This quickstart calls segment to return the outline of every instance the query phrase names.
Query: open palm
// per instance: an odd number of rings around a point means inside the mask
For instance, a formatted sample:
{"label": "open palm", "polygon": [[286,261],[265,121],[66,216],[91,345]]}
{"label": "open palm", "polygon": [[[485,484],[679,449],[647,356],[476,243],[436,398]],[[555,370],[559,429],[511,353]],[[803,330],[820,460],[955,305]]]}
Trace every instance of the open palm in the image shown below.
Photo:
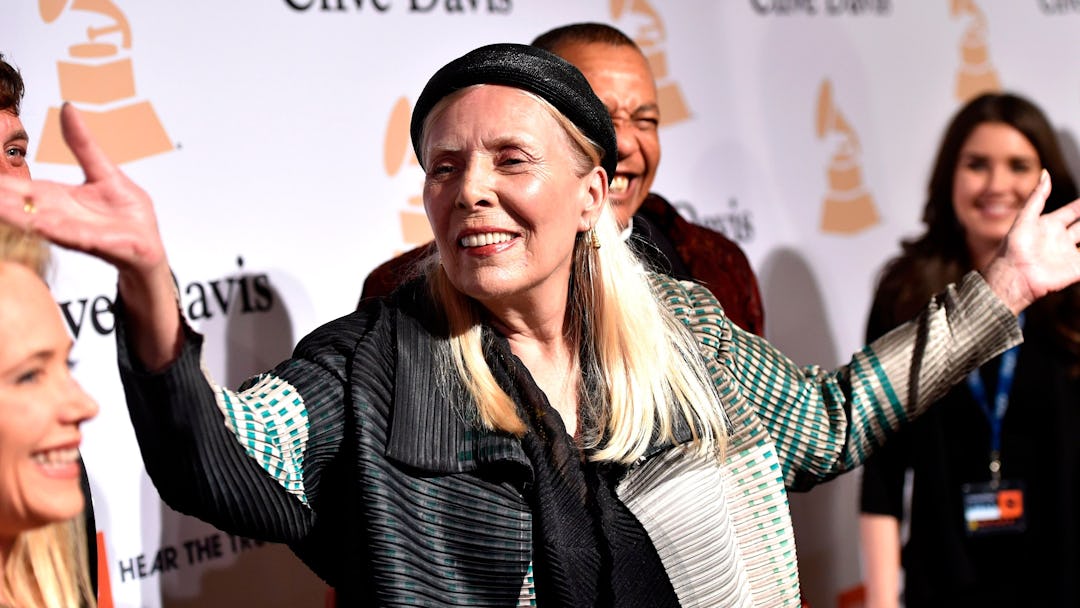
{"label": "open palm", "polygon": [[1080,239],[1080,198],[1050,213],[1041,214],[1051,187],[1048,174],[1044,172],[1039,184],[1018,215],[1003,242],[996,258],[987,270],[986,277],[992,289],[1016,312],[1050,292],[1057,291],[1080,280],[1080,252],[1075,245]]}

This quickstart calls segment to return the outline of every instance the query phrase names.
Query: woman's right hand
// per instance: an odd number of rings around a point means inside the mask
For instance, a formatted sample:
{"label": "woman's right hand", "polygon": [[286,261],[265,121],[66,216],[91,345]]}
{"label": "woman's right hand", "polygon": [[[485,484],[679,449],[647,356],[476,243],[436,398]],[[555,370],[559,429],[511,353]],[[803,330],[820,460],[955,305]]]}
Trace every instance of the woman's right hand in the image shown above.
{"label": "woman's right hand", "polygon": [[176,293],[151,200],[145,191],[129,179],[95,142],[77,110],[68,103],[61,108],[61,125],[64,138],[84,172],[85,182],[79,186],[41,180],[30,180],[0,176],[0,221],[40,235],[61,246],[95,256],[115,266],[119,273],[119,288],[131,320],[134,345],[138,356],[146,367],[153,369],[162,367],[174,358],[182,341]]}
{"label": "woman's right hand", "polygon": [[86,180],[82,185],[70,185],[41,180],[34,181],[7,177],[0,178],[0,220],[38,234],[63,247],[91,254],[112,264],[123,274],[139,274],[156,272],[167,265],[165,253],[158,229],[152,203],[147,193],[129,179],[106,155],[93,139],[78,111],[68,103],[61,108],[61,125],[64,138],[83,170]]}

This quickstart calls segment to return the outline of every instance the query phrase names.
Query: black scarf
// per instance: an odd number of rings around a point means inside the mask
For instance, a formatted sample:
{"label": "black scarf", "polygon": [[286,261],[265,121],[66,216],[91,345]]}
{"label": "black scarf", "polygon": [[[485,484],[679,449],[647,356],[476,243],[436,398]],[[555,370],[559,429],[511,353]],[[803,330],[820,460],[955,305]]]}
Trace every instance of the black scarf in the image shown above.
{"label": "black scarf", "polygon": [[506,339],[488,333],[485,348],[489,365],[496,380],[518,404],[519,412],[530,428],[520,443],[534,470],[533,482],[522,489],[533,513],[533,567],[538,604],[548,607],[579,608],[593,606],[665,608],[680,606],[677,597],[655,547],[641,523],[617,497],[615,488],[626,468],[617,465],[590,462],[568,434],[560,417],[519,359],[511,353]]}

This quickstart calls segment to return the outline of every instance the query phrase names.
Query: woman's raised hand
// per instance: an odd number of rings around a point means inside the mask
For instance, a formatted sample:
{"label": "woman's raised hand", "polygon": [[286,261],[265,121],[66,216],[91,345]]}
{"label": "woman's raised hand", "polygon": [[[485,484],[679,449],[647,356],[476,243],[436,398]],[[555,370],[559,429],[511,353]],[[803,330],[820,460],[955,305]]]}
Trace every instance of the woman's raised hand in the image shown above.
{"label": "woman's raised hand", "polygon": [[80,185],[69,185],[41,180],[34,181],[8,177],[0,177],[0,220],[36,233],[64,247],[94,255],[114,265],[123,273],[147,273],[166,265],[165,255],[150,197],[114,164],[92,138],[78,111],[68,103],[61,108],[61,124],[64,138],[83,170],[86,181]]}
{"label": "woman's raised hand", "polygon": [[1080,198],[1052,212],[1041,215],[1046,200],[1051,190],[1049,174],[1044,170],[1039,183],[1018,214],[997,255],[983,275],[992,289],[1016,314],[1047,293],[1060,290],[1080,280],[1080,252],[1077,247],[1080,236]]}
{"label": "woman's raised hand", "polygon": [[119,292],[124,301],[131,327],[132,341],[138,357],[148,369],[159,369],[174,359],[183,342],[177,296],[150,197],[111,162],[93,139],[76,109],[68,103],[61,110],[61,124],[64,138],[83,170],[86,180],[82,185],[68,185],[41,180],[36,181],[0,176],[0,220],[38,234],[64,247],[96,256],[114,265],[118,271]]}

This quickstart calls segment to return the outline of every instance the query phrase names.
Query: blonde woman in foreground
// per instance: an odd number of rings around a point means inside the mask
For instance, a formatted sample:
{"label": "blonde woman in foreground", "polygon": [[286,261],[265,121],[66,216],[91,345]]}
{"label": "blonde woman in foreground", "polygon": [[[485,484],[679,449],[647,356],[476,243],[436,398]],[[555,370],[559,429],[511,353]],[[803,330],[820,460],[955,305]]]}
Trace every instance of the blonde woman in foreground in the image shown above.
{"label": "blonde woman in foreground", "polygon": [[81,464],[78,457],[80,438],[79,425],[96,414],[98,408],[70,375],[68,356],[72,344],[55,303],[43,281],[24,264],[3,260],[0,264],[0,573],[0,604],[23,608],[65,608],[94,605],[85,559],[85,536],[82,528],[83,494],[80,484]]}

